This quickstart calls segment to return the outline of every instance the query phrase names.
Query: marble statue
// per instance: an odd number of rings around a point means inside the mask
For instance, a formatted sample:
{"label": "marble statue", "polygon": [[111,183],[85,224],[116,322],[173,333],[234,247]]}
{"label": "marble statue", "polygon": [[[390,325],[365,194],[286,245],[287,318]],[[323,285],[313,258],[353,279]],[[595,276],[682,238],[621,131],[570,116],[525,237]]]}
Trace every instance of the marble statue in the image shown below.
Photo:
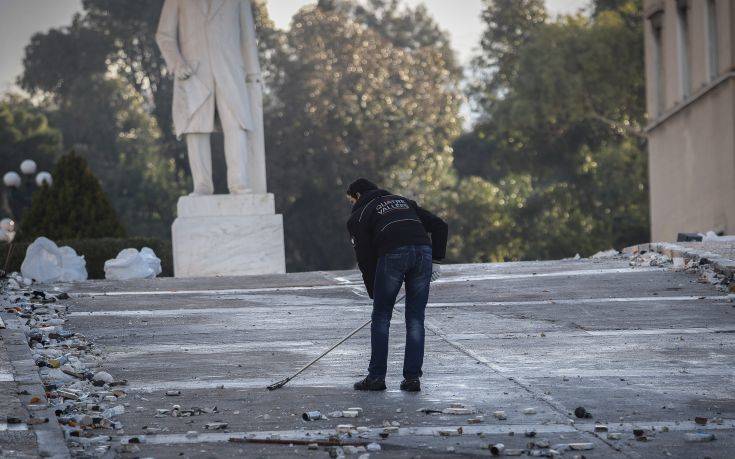
{"label": "marble statue", "polygon": [[176,135],[185,138],[194,185],[193,196],[213,194],[210,134],[214,129],[215,107],[219,116],[224,136],[228,188],[231,194],[266,193],[265,161],[263,127],[261,70],[259,65],[255,29],[250,0],[165,0],[156,35],[156,40],[169,70],[175,75],[173,106],[173,117]]}

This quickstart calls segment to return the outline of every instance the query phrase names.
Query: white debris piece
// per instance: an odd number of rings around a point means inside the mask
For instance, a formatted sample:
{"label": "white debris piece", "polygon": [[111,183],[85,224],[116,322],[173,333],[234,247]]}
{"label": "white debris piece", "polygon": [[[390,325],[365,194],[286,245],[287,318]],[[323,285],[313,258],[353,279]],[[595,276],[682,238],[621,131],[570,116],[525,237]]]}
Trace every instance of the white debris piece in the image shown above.
{"label": "white debris piece", "polygon": [[505,411],[497,411],[493,412],[493,414],[494,417],[499,420],[506,420],[507,418]]}
{"label": "white debris piece", "polygon": [[112,383],[115,379],[110,374],[104,371],[101,371],[96,373],[93,377],[93,381],[108,384]]}
{"label": "white debris piece", "polygon": [[59,247],[52,241],[44,237],[40,237],[28,246],[25,258],[21,266],[21,271],[23,276],[42,283],[83,281],[87,279],[86,262],[83,256],[78,256],[74,249],[67,246]]}
{"label": "white debris piece", "polygon": [[382,450],[381,445],[377,443],[369,443],[367,446],[367,451],[372,452],[377,452]]}
{"label": "white debris piece", "polygon": [[735,235],[729,235],[721,236],[717,235],[714,231],[709,231],[703,235],[702,242],[718,242],[735,243]]}
{"label": "white debris piece", "polygon": [[154,278],[161,273],[161,260],[155,254],[153,250],[147,247],[143,247],[140,252],[134,248],[125,249],[120,252],[115,259],[107,260],[104,265],[105,279],[112,280],[148,279]]}
{"label": "white debris piece", "polygon": [[715,440],[715,435],[711,433],[695,432],[697,433],[685,433],[685,442],[693,443],[702,442],[709,442]]}
{"label": "white debris piece", "polygon": [[590,450],[594,448],[594,444],[592,443],[569,443],[568,445],[571,450]]}
{"label": "white debris piece", "polygon": [[534,408],[526,408],[523,410],[523,414],[526,415],[535,415],[536,413],[536,409]]}
{"label": "white debris piece", "polygon": [[457,415],[467,415],[476,413],[475,409],[466,407],[450,407],[442,410],[443,415],[444,414]]}
{"label": "white debris piece", "polygon": [[592,259],[600,259],[611,258],[618,255],[619,253],[617,250],[613,249],[608,249],[610,250],[602,251],[598,252],[591,256]]}
{"label": "white debris piece", "polygon": [[336,431],[338,434],[343,433],[348,433],[352,430],[354,430],[354,426],[350,424],[341,424],[336,427]]}

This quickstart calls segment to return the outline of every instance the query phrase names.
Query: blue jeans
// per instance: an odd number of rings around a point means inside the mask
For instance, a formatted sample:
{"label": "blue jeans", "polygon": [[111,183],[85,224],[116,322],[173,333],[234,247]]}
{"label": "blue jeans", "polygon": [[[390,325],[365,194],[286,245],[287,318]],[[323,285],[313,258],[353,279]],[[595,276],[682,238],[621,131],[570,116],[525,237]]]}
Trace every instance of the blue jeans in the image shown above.
{"label": "blue jeans", "polygon": [[405,312],[406,340],[403,373],[404,378],[410,379],[419,378],[422,374],[425,335],[424,324],[425,310],[428,300],[432,268],[432,247],[425,245],[413,245],[399,247],[380,257],[377,264],[374,288],[374,300],[371,329],[371,357],[368,371],[371,378],[385,378],[387,370],[389,331],[393,309],[397,296],[404,281],[406,285],[406,303]]}

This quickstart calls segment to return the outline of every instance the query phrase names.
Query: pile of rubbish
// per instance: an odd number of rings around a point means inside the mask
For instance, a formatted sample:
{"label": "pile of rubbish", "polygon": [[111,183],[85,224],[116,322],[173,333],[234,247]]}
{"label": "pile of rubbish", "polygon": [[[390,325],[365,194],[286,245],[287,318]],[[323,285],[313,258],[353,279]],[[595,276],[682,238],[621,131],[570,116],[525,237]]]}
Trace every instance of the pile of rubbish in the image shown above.
{"label": "pile of rubbish", "polygon": [[122,388],[127,382],[117,380],[107,372],[99,370],[101,362],[100,352],[83,337],[64,328],[67,308],[62,301],[70,297],[64,292],[49,292],[27,289],[31,282],[27,277],[14,273],[0,281],[0,305],[5,312],[14,314],[25,322],[24,332],[43,383],[46,397],[57,417],[72,452],[97,456],[105,454],[110,448],[110,434],[121,434],[123,426],[117,418],[126,411],[126,393]]}
{"label": "pile of rubbish", "polygon": [[[23,277],[42,283],[71,282],[87,280],[86,260],[72,248],[67,246],[60,247],[52,241],[44,237],[40,237],[28,246],[21,270]],[[162,272],[161,261],[151,248],[144,247],[139,251],[134,248],[125,249],[119,252],[116,258],[106,261],[104,265],[105,279],[112,280],[153,279]],[[11,220],[8,224],[4,219],[0,225],[0,240],[9,233],[4,228],[10,228],[14,227]]]}
{"label": "pile of rubbish", "polygon": [[161,264],[161,260],[157,258],[153,250],[147,247],[143,247],[140,252],[134,248],[125,249],[120,252],[115,259],[107,260],[104,265],[105,279],[112,280],[150,279],[154,278],[162,272]]}
{"label": "pile of rubbish", "polygon": [[25,258],[21,266],[21,272],[24,277],[43,283],[66,282],[82,281],[87,279],[86,261],[83,256],[79,256],[73,248],[67,246],[59,247],[52,241],[44,237],[40,237],[28,246]]}

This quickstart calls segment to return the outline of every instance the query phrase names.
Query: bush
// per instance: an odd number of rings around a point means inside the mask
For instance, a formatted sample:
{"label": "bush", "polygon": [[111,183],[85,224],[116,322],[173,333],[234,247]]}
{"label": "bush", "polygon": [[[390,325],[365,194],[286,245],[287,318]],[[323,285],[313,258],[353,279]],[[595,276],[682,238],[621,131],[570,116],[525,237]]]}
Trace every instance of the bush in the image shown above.
{"label": "bush", "polygon": [[85,160],[72,152],[58,160],[53,173],[53,183],[50,187],[45,185],[33,194],[31,206],[25,213],[20,225],[19,238],[23,241],[31,241],[42,235],[53,240],[60,240],[114,237],[119,238],[125,237],[125,231],[99,182],[89,168]]}
{"label": "bush", "polygon": [[[159,239],[147,238],[101,238],[99,239],[83,239],[54,241],[60,246],[70,246],[80,255],[84,255],[86,262],[86,267],[90,279],[104,279],[104,262],[115,257],[121,250],[132,247],[140,250],[143,247],[150,247],[162,261],[162,273],[158,276],[169,277],[173,276],[173,259],[171,242]],[[19,271],[30,242],[15,243],[8,267],[9,272]],[[5,261],[9,246],[3,243],[0,247],[0,270]]]}

